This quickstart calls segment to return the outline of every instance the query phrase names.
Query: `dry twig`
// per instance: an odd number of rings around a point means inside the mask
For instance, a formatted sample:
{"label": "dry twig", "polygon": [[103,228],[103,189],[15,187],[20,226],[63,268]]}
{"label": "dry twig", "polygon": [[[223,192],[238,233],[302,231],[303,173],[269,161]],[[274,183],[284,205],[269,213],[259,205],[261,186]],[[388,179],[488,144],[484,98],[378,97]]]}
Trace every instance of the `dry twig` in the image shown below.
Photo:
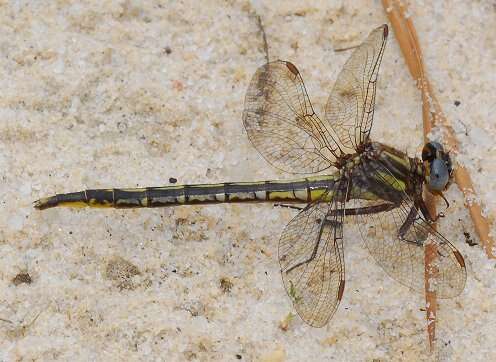
{"label": "dry twig", "polygon": [[[431,85],[426,75],[423,62],[422,55],[416,31],[410,16],[406,15],[407,7],[398,0],[383,0],[383,5],[394,29],[397,39],[412,77],[417,81],[417,85],[422,93],[422,106],[424,133],[424,140],[434,126],[444,127],[445,135],[445,141],[450,149],[457,153],[458,143],[454,135],[453,130],[445,116],[435,96]],[[476,230],[486,253],[489,258],[496,258],[493,249],[494,242],[489,235],[489,223],[482,215],[481,205],[474,201],[474,189],[469,174],[463,166],[457,165],[455,172],[455,180],[464,195],[466,204],[469,209]],[[437,305],[436,295],[429,290],[429,281],[432,276],[431,271],[436,269],[430,267],[435,258],[436,250],[431,246],[426,248],[425,258],[426,266],[426,282],[427,328],[431,352],[434,348],[435,338],[435,321]],[[435,207],[432,196],[428,195],[427,202],[429,210],[435,215]]]}
{"label": "dry twig", "polygon": [[[416,33],[411,32],[413,25],[410,18],[405,17],[405,8],[397,1],[382,0],[387,14],[395,31],[395,35],[397,39],[412,77],[417,81],[417,86],[422,90],[422,106],[424,137],[425,142],[428,134],[431,130],[434,123],[429,110],[429,101],[425,86],[428,81],[425,76],[420,47],[417,40]],[[430,290],[429,286],[429,282],[432,277],[431,271],[435,270],[430,266],[435,262],[436,248],[431,244],[426,247],[425,254],[425,287],[427,330],[430,348],[433,352],[435,345],[435,334],[437,307],[437,298],[435,293]],[[428,192],[426,195],[426,205],[431,215],[436,215],[436,211],[434,199]],[[410,21],[411,27],[408,24]]]}

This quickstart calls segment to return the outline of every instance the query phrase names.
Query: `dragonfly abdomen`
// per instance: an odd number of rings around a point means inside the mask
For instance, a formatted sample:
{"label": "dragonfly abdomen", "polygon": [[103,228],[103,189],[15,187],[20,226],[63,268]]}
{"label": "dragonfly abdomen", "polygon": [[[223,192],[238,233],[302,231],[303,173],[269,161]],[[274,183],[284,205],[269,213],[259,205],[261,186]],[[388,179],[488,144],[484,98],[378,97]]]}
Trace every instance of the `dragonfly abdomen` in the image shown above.
{"label": "dragonfly abdomen", "polygon": [[338,177],[333,175],[306,178],[289,181],[270,181],[210,184],[178,185],[159,187],[120,189],[97,189],[57,195],[41,199],[35,202],[35,208],[44,209],[58,206],[79,207],[137,208],[150,207],[162,207],[182,205],[223,203],[234,202],[285,202],[308,203],[316,200],[329,201],[332,196],[331,190]]}

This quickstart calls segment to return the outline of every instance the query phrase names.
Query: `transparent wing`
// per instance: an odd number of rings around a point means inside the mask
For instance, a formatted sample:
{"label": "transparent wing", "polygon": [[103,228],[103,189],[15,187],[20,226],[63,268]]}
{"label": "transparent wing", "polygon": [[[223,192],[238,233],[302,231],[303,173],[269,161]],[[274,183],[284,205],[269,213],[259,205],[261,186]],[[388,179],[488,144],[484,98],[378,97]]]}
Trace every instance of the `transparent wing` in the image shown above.
{"label": "transparent wing", "polygon": [[333,195],[331,203],[317,202],[310,204],[297,215],[286,227],[281,236],[279,244],[279,259],[284,286],[299,316],[308,324],[315,327],[322,327],[330,320],[336,310],[344,292],[345,276],[343,245],[343,212],[347,189],[344,181],[332,191]]}
{"label": "transparent wing", "polygon": [[[366,247],[374,259],[386,272],[390,276],[402,284],[416,291],[425,292],[425,260],[427,247],[435,251],[435,260],[430,271],[430,289],[436,292],[439,298],[450,298],[459,295],[464,289],[466,278],[465,262],[461,254],[449,241],[436,231],[432,227],[421,215],[412,199],[404,191],[399,191],[404,186],[385,167],[377,162],[373,161],[366,165],[359,166],[354,174],[354,196],[360,197],[360,188],[363,193],[374,189],[381,195],[378,201],[352,200],[346,204],[355,207],[373,206],[384,203],[384,199],[389,200],[390,207],[385,211],[381,212],[356,215],[358,225]],[[359,176],[357,172],[361,172],[363,176]]]}
{"label": "transparent wing", "polygon": [[388,27],[384,24],[371,32],[367,38],[352,54],[345,64],[339,75],[327,102],[325,110],[325,121],[333,127],[341,144],[339,146],[344,153],[352,153],[358,150],[358,146],[368,139],[373,121],[377,78],[388,35]]}
{"label": "transparent wing", "polygon": [[243,114],[243,123],[249,138],[253,145],[266,160],[275,167],[284,171],[292,173],[315,173],[326,169],[333,165],[337,157],[337,145],[322,122],[315,113],[311,104],[299,71],[292,63],[284,61],[275,61],[264,65],[257,70],[250,83],[245,99],[245,106]]}
{"label": "transparent wing", "polygon": [[353,52],[340,73],[326,105],[325,121],[320,120],[314,112],[300,73],[292,63],[284,61],[271,62],[259,68],[251,80],[245,99],[245,108],[243,114],[243,122],[250,140],[262,156],[275,167],[290,173],[317,173],[337,164],[340,157],[345,154],[354,153],[359,150],[359,145],[368,139],[373,119],[377,76],[388,33],[387,25],[383,25],[372,32],[364,42]]}

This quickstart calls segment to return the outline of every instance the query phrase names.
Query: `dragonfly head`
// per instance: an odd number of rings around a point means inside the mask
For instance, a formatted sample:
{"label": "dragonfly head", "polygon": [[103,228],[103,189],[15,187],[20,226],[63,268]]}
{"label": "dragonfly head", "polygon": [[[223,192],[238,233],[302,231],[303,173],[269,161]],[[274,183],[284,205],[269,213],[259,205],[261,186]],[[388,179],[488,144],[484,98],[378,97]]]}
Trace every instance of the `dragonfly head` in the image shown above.
{"label": "dragonfly head", "polygon": [[435,194],[440,194],[448,188],[452,180],[453,174],[452,162],[449,153],[445,152],[443,147],[439,142],[432,142],[426,143],[422,151],[422,158],[425,168],[425,180],[428,190]]}

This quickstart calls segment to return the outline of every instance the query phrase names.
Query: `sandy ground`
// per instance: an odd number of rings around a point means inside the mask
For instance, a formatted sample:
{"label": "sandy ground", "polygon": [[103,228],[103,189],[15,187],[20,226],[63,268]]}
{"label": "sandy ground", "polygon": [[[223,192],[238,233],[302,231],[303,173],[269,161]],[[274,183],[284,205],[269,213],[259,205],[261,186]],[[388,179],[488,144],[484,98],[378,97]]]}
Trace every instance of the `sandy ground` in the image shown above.
{"label": "sandy ground", "polygon": [[[463,295],[440,303],[437,354],[428,355],[423,296],[414,294],[386,276],[366,252],[354,225],[345,229],[347,282],[343,301],[331,322],[324,328],[312,329],[295,316],[286,328],[284,321],[293,310],[280,279],[276,245],[281,231],[295,213],[267,205],[225,205],[142,210],[56,209],[40,212],[32,209],[32,202],[43,195],[92,188],[166,185],[173,176],[181,183],[256,180],[291,177],[271,168],[249,144],[241,122],[244,94],[254,70],[266,61],[258,15],[267,36],[270,59],[289,59],[299,67],[311,98],[320,113],[340,69],[350,53],[333,50],[359,44],[373,27],[388,22],[379,1],[298,1],[298,5],[282,1],[208,1],[200,2],[117,1],[84,3],[23,1],[0,5],[0,300],[0,360],[259,360],[276,361],[321,360],[352,361],[413,360],[485,361],[496,358],[496,302],[495,261],[488,261],[479,246],[468,246],[464,232],[478,243],[460,192],[453,186],[447,194],[451,206],[439,228],[464,254],[469,274]],[[496,9],[492,0],[470,1],[417,1],[411,6],[429,72],[444,110],[454,126],[463,148],[459,159],[469,168],[493,226],[496,213],[496,125],[494,121],[496,77]],[[390,36],[379,78],[373,137],[416,155],[422,147],[420,98],[402,60],[395,38]]]}

